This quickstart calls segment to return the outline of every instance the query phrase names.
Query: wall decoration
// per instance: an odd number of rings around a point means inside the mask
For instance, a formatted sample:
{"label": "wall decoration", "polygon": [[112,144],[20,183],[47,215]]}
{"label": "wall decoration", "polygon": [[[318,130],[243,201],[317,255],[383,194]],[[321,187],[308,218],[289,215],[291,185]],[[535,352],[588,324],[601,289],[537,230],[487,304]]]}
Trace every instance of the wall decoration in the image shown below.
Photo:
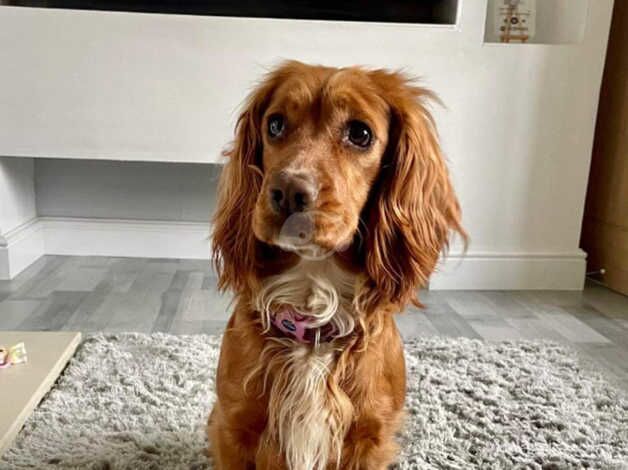
{"label": "wall decoration", "polygon": [[495,31],[502,43],[518,42],[523,43],[527,42],[535,36],[536,22],[536,0],[500,0],[495,3]]}

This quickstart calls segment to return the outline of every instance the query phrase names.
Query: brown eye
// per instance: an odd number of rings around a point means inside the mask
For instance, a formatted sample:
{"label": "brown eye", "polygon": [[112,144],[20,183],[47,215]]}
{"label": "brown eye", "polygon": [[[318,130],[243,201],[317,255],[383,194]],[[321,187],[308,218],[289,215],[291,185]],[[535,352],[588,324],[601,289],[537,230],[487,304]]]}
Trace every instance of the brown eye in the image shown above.
{"label": "brown eye", "polygon": [[283,133],[285,128],[285,124],[284,117],[280,114],[272,114],[268,119],[267,125],[268,127],[268,133],[271,138],[275,138],[280,137]]}
{"label": "brown eye", "polygon": [[350,143],[360,148],[368,148],[372,141],[372,131],[363,121],[353,120],[348,123],[347,133],[347,137]]}

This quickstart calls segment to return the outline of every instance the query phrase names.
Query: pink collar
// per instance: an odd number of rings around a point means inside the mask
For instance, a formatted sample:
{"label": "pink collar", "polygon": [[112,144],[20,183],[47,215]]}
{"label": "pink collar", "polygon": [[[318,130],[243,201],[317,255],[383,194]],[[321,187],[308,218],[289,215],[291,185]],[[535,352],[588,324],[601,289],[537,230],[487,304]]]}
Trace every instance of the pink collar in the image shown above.
{"label": "pink collar", "polygon": [[290,305],[284,305],[275,313],[272,319],[273,325],[283,333],[288,336],[303,344],[314,343],[316,336],[317,330],[320,330],[320,342],[332,340],[333,327],[325,325],[321,327],[312,327],[307,316],[300,313]]}

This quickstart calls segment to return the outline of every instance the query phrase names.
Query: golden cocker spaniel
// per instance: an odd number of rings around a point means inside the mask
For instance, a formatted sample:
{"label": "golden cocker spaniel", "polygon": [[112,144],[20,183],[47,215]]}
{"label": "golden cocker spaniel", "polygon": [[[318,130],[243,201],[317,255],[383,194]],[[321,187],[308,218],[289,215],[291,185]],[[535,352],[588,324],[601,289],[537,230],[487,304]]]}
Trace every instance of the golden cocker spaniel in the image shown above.
{"label": "golden cocker spaniel", "polygon": [[425,104],[434,94],[414,85],[403,74],[381,70],[311,66],[291,60],[270,73],[249,98],[238,122],[235,140],[220,181],[218,210],[214,220],[213,245],[220,288],[234,290],[235,308],[224,335],[216,380],[217,400],[209,420],[208,435],[217,470],[264,469],[314,470],[331,469],[384,469],[394,461],[397,449],[395,438],[401,424],[405,390],[405,369],[402,342],[393,318],[410,301],[418,304],[417,289],[426,283],[453,231],[465,238],[459,207],[439,145],[434,124]]}

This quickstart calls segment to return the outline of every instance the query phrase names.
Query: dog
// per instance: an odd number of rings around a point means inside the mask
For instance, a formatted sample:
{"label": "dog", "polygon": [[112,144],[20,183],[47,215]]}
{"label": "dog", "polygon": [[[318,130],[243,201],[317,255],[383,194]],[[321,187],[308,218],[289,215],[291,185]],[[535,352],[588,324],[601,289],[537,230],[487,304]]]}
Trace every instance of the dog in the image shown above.
{"label": "dog", "polygon": [[234,144],[224,153],[229,159],[221,175],[212,241],[219,288],[234,291],[234,310],[223,337],[216,379],[217,399],[208,422],[208,438],[215,467],[219,470],[258,469],[318,470],[327,469],[384,469],[394,462],[398,448],[395,438],[402,424],[405,390],[405,369],[402,340],[392,316],[411,302],[420,306],[416,291],[427,282],[451,236],[457,232],[466,241],[460,209],[438,141],[435,125],[426,103],[437,98],[430,90],[417,86],[402,73],[357,67],[335,68],[288,61],[269,73],[248,98],[237,123]]}

